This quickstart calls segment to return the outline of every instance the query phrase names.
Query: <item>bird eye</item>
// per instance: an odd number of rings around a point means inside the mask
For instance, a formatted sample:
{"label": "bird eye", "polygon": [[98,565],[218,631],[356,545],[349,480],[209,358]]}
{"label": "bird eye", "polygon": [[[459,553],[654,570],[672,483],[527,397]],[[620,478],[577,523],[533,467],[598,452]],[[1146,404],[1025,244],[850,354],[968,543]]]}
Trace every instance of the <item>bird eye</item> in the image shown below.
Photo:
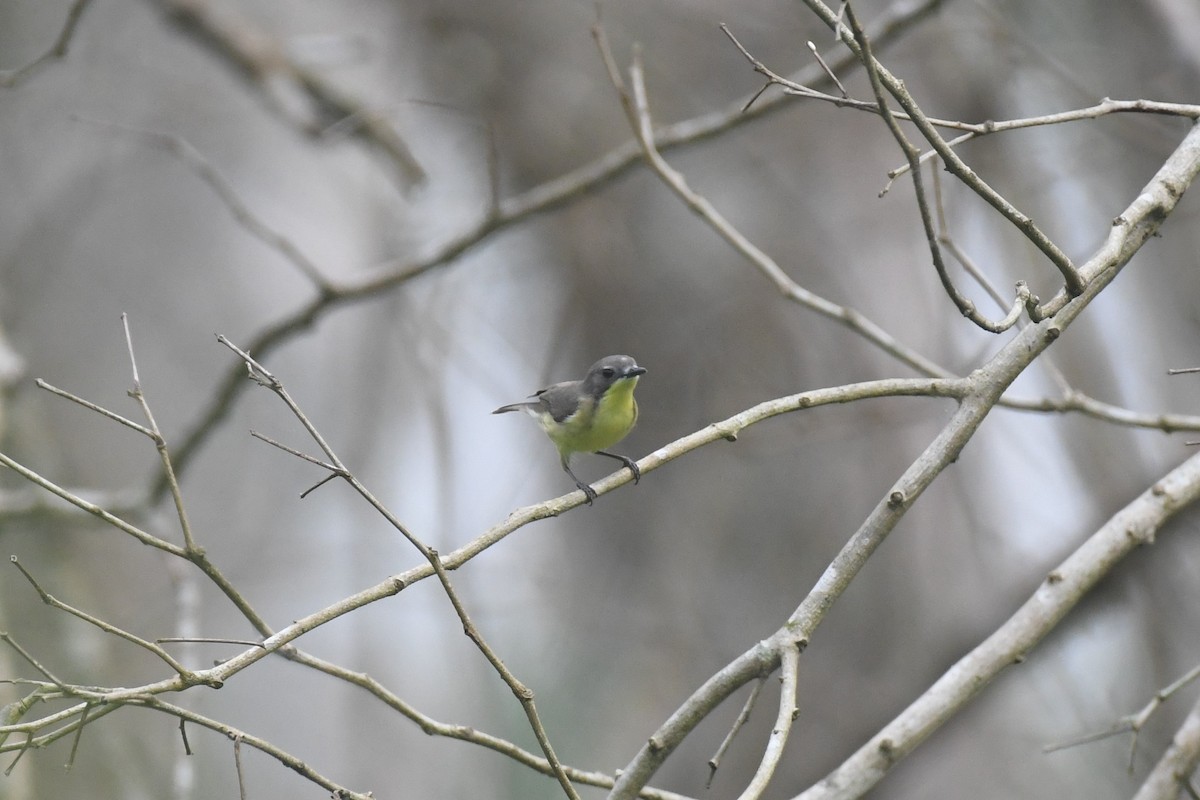
{"label": "bird eye", "polygon": [[605,367],[602,371],[603,377],[611,377],[615,374],[615,370],[611,367]]}

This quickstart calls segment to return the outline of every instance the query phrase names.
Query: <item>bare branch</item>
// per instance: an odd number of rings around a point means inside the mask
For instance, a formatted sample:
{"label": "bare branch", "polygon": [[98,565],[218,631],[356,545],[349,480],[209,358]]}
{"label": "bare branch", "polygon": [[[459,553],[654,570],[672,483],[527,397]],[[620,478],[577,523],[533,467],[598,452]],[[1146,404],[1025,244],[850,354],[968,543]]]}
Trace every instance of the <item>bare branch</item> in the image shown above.
{"label": "bare branch", "polygon": [[347,477],[338,467],[283,444],[261,433],[252,430],[248,432],[251,436],[292,455],[315,465],[320,466],[335,474],[333,477]]}
{"label": "bare branch", "polygon": [[0,70],[0,87],[9,88],[15,87],[52,61],[64,58],[67,54],[69,46],[84,11],[92,0],[74,0],[68,12],[67,17],[55,41],[47,51],[26,65],[13,70]]}
{"label": "bare branch", "polygon": [[36,670],[57,687],[61,690],[65,690],[65,684],[57,678],[45,667],[27,651],[8,633],[4,631],[0,631],[0,639],[6,643]]}
{"label": "bare branch", "polygon": [[319,267],[292,241],[269,225],[250,209],[227,178],[198,150],[185,138],[176,134],[129,126],[107,121],[76,118],[81,121],[123,134],[135,136],[175,157],[210,188],[221,204],[225,206],[236,223],[252,236],[279,254],[290,263],[322,294],[333,290],[330,281],[324,277]]}
{"label": "bare branch", "polygon": [[[1200,119],[1200,104],[1179,103],[1141,99],[1133,100],[1116,100],[1105,98],[1093,106],[1018,119],[977,122],[928,117],[928,122],[936,128],[963,131],[962,135],[946,142],[951,148],[980,137],[1002,132],[1095,119],[1114,114],[1145,114],[1180,117],[1193,120]],[[767,79],[767,88],[772,85],[779,86],[786,95],[823,101],[839,107],[880,114],[878,102],[852,99],[838,81],[842,96],[834,95],[815,89],[796,77],[788,78],[772,70],[743,45],[725,24],[720,28],[756,71]],[[836,80],[832,70],[809,41],[809,49],[827,69],[829,80]],[[923,163],[940,156],[936,149],[922,152],[919,160]],[[905,110],[891,111],[896,119],[913,122],[913,117]],[[910,165],[906,164],[887,173],[893,179],[909,171]],[[878,36],[871,37],[878,43]]]}
{"label": "bare branch", "polygon": [[[378,295],[430,271],[447,266],[495,234],[572,203],[604,187],[642,162],[642,152],[639,143],[631,141],[576,169],[498,203],[492,210],[425,256],[411,260],[400,260],[381,265],[369,274],[315,298],[260,332],[247,348],[262,358],[337,308]],[[662,152],[699,144],[764,115],[786,107],[782,97],[761,101],[745,114],[746,99],[737,99],[719,110],[656,128],[655,145]],[[229,372],[178,447],[173,448],[175,468],[182,475],[206,439],[208,432],[226,418],[236,397],[245,385],[240,368]],[[936,10],[943,0],[898,1],[880,14],[872,33],[877,45],[893,41]],[[850,69],[858,60],[849,52],[828,62],[835,73]],[[822,80],[821,70],[811,65],[792,77],[799,82],[816,83]],[[151,499],[157,500],[168,488],[162,479],[150,490]],[[858,320],[857,312],[846,310],[848,317]],[[174,4],[180,0],[156,0]]]}
{"label": "bare branch", "polygon": [[338,87],[318,72],[299,65],[269,33],[257,29],[249,19],[195,0],[152,0],[179,28],[205,46],[260,92],[274,109],[308,135],[316,136],[332,122],[350,118],[360,120],[352,130],[365,142],[378,149],[396,166],[403,185],[407,187],[424,182],[426,174],[406,143],[389,122],[367,108],[363,102]]}
{"label": "bare branch", "polygon": [[1088,734],[1068,741],[1043,748],[1043,752],[1049,753],[1094,742],[1124,733],[1132,733],[1128,766],[1128,773],[1133,773],[1138,742],[1141,731],[1157,710],[1174,694],[1200,676],[1200,664],[1169,685],[1155,693],[1154,697],[1139,711],[1117,720],[1109,730]]}
{"label": "bare branch", "polygon": [[186,557],[185,551],[179,546],[154,536],[127,522],[104,509],[57,485],[4,454],[0,452],[0,463],[18,473],[25,479],[112,526],[129,534],[145,544],[181,557]]}
{"label": "bare branch", "polygon": [[255,647],[263,647],[262,642],[254,640],[231,638],[209,637],[159,637],[154,640],[158,644],[173,643],[204,643],[231,644]]}
{"label": "bare branch", "polygon": [[725,753],[747,721],[766,681],[767,676],[763,674],[753,686],[741,711],[715,753],[708,761],[710,772],[705,788],[711,788],[711,783],[719,767]]}
{"label": "bare branch", "polygon": [[65,768],[69,770],[74,765],[83,732],[88,722],[88,718],[93,706],[91,703],[86,703],[79,717],[78,727],[76,728],[68,758]]}
{"label": "bare branch", "polygon": [[374,794],[356,792],[339,785],[315,770],[304,761],[263,739],[246,733],[234,727],[154,697],[131,698],[130,703],[164,713],[217,732],[234,741],[236,754],[241,741],[276,760],[310,782],[327,790],[335,797],[350,800],[374,800]]}
{"label": "bare branch", "polygon": [[800,647],[790,647],[783,650],[781,658],[782,685],[777,718],[758,768],[750,783],[740,796],[738,800],[758,800],[766,790],[780,762],[795,719],[799,713],[796,701],[800,651]]}
{"label": "bare branch", "polygon": [[327,457],[334,472],[343,478],[382,516],[416,548],[431,566],[461,622],[464,631],[519,701],[547,760],[567,797],[573,800],[579,800],[579,796],[555,754],[535,705],[533,692],[512,673],[486,641],[468,614],[451,581],[439,553],[425,544],[413,533],[351,473],[287,391],[282,382],[251,357],[223,336],[218,336],[218,341],[244,359],[252,376],[264,386],[271,389],[289,408]]}
{"label": "bare branch", "polygon": [[641,68],[636,61],[631,70],[632,94],[626,90],[607,41],[603,26],[593,26],[593,34],[634,133],[642,147],[647,163],[659,178],[719,235],[756,268],[789,300],[843,325],[903,363],[926,375],[948,377],[950,372],[904,345],[856,310],[839,305],[800,286],[770,257],[733,226],[706,198],[692,190],[683,176],[669,165],[655,147],[652,135],[653,126],[650,118]]}
{"label": "bare branch", "polygon": [[[421,712],[385,687],[369,675],[353,671],[307,653],[294,651],[283,655],[293,661],[363,689],[416,724],[425,734],[445,737],[484,747],[552,778],[555,773],[547,760],[506,740],[468,726],[441,722]],[[606,774],[563,765],[563,770],[574,783],[608,789],[613,786],[614,778]],[[638,796],[649,800],[690,800],[683,795],[647,787]]]}
{"label": "bare branch", "polygon": [[21,573],[31,585],[45,604],[63,611],[84,621],[105,632],[141,647],[159,658],[182,677],[191,681],[193,673],[181,664],[168,653],[157,645],[59,600],[45,590],[19,561],[16,556],[11,556],[10,561]]}
{"label": "bare branch", "polygon": [[870,43],[851,6],[847,1],[844,8],[848,23],[859,46],[880,114],[909,163],[915,195],[931,258],[943,288],[962,314],[981,328],[993,333],[1003,332],[1015,325],[1031,297],[1023,282],[1018,284],[1018,294],[1010,312],[1000,322],[993,322],[981,314],[973,302],[960,293],[950,277],[942,256],[938,234],[925,190],[919,162],[920,150],[907,139],[889,107],[882,82],[879,66],[873,55]]}
{"label": "bare branch", "polygon": [[[931,120],[921,111],[903,83],[884,68],[856,38],[859,34],[840,32],[840,39],[858,55],[905,111],[923,136],[941,157],[949,170],[1017,228],[1050,260],[1063,276],[1067,292],[1073,297],[1081,294],[1085,281],[1071,261],[1041,230],[1031,218],[1021,212],[968,167],[940,135]],[[804,0],[809,7],[832,28],[838,30],[839,24],[835,14],[820,0]],[[853,18],[847,2],[847,17]]]}
{"label": "bare branch", "polygon": [[81,398],[65,390],[60,389],[39,378],[34,381],[38,387],[51,393],[69,400],[117,422],[154,440],[154,432],[150,429],[109,410]]}
{"label": "bare branch", "polygon": [[849,93],[821,55],[815,44],[810,40],[805,43],[814,57],[832,83],[837,86],[842,97],[849,98]]}
{"label": "bare branch", "polygon": [[165,439],[159,428],[144,394],[139,377],[128,318],[126,314],[122,312],[121,317],[131,368],[134,388],[128,393],[139,405],[149,426],[176,511],[186,549],[189,554],[197,552],[198,548],[194,540],[190,523],[182,496],[182,491],[176,476]]}
{"label": "bare branch", "polygon": [[[609,800],[630,800],[703,717],[732,692],[764,671],[779,667],[783,647],[807,641],[878,546],[888,536],[901,517],[946,466],[953,462],[1008,386],[1056,339],[1110,282],[1171,213],[1185,190],[1200,172],[1200,126],[1192,129],[1153,179],[1124,212],[1123,222],[1083,267],[1088,280],[1083,294],[1065,303],[1054,319],[1027,326],[971,376],[970,387],[952,418],[876,506],[832,562],[786,623],[771,637],[735,659],[696,690],[647,741],[623,772]],[[889,737],[883,754],[891,765],[894,748]],[[876,750],[864,757],[870,764],[881,751]],[[1148,494],[1158,498],[1159,484]],[[1179,510],[1173,503],[1164,513]]]}
{"label": "bare branch", "polygon": [[[1043,126],[1057,125],[1071,122],[1098,119],[1108,115],[1133,113],[1175,116],[1193,120],[1200,119],[1200,105],[1143,100],[1114,100],[1105,98],[1100,102],[1092,106],[1033,117],[977,123],[968,123],[929,119],[931,123],[939,127],[953,128],[967,132],[947,142],[948,147],[955,147],[977,138],[992,134]],[[893,179],[907,172],[911,166],[906,164],[888,173],[889,178]],[[935,149],[922,153],[919,160],[923,163],[939,156]],[[907,119],[907,115],[897,114],[901,118]]]}
{"label": "bare branch", "polygon": [[463,630],[509,687],[525,712],[529,723],[552,771],[567,797],[573,800],[580,800],[579,795],[555,754],[534,702],[534,693],[512,673],[486,641],[469,616],[457,594],[451,587],[450,581],[440,557],[436,551],[431,551],[433,556],[431,562],[453,606],[463,625]]}
{"label": "bare branch", "polygon": [[1047,576],[1032,596],[999,628],[953,666],[906,709],[821,782],[798,796],[804,800],[828,800],[863,796],[893,766],[973,698],[999,672],[1024,658],[1104,576],[1139,546],[1153,540],[1156,533],[1179,512],[1200,498],[1200,454],[1173,469],[1108,521]]}

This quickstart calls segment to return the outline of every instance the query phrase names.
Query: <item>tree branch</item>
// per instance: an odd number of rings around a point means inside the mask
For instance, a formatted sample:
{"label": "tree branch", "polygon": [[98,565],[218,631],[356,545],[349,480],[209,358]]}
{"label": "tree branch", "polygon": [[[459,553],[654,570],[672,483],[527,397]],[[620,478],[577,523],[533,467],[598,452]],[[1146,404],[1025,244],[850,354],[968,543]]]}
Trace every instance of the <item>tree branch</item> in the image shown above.
{"label": "tree branch", "polygon": [[830,609],[906,511],[947,465],[951,464],[1011,382],[1050,345],[1117,275],[1143,244],[1163,224],[1200,170],[1200,125],[1191,130],[1148,185],[1128,207],[1102,247],[1085,263],[1086,287],[1081,295],[1066,302],[1053,318],[1029,325],[967,379],[970,389],[950,421],[882,499],[827,568],[811,592],[778,631],[731,662],[702,685],[658,729],[625,768],[610,796],[610,800],[630,800],[697,724],[728,695],[766,669],[773,670],[779,667],[782,648],[808,641]]}

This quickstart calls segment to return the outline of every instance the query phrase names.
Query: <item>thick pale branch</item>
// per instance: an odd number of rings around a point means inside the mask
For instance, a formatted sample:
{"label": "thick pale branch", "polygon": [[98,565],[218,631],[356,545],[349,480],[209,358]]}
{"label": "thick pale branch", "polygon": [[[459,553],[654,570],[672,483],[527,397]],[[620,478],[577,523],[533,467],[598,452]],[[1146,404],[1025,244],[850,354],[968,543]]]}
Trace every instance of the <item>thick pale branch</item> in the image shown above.
{"label": "thick pale branch", "polygon": [[782,674],[780,699],[776,720],[756,773],[738,800],[758,800],[766,790],[780,763],[798,711],[797,704],[797,691],[800,651],[797,646],[783,650],[781,670]]}
{"label": "thick pale branch", "polygon": [[[612,82],[617,91],[648,165],[684,203],[772,283],[785,298],[841,324],[890,355],[925,375],[950,378],[951,372],[901,342],[855,309],[837,304],[802,287],[791,278],[782,267],[738,230],[704,197],[691,188],[684,177],[666,161],[650,136],[653,126],[649,112],[640,65],[635,63],[631,71],[631,89],[624,84],[606,39],[603,27],[598,25],[593,31]],[[1172,431],[1200,429],[1200,416],[1140,413],[1095,400],[1065,385],[1063,397],[1037,399],[1003,396],[999,404],[1011,409],[1044,412],[1080,412],[1115,424]],[[1023,310],[1029,310],[1033,299],[1025,282],[1018,282],[1014,299],[1005,317],[996,324],[984,324],[992,330],[1009,329],[1017,322]],[[969,263],[963,263],[970,273],[978,274]],[[985,279],[981,281],[987,289],[991,288]]]}
{"label": "thick pale branch", "polygon": [[765,669],[777,669],[783,648],[808,640],[834,604],[907,510],[945,467],[954,460],[1010,383],[1053,342],[1112,280],[1150,236],[1156,232],[1200,170],[1200,127],[1194,127],[1152,180],[1127,209],[1103,246],[1083,266],[1088,279],[1083,293],[1065,303],[1053,319],[1029,325],[967,380],[971,389],[952,418],[916,461],[910,466],[845,545],[787,622],[769,639],[748,650],[698,688],[649,739],[623,771],[621,779],[609,796],[614,800],[631,799],[702,718],[731,693]]}
{"label": "thick pale branch", "polygon": [[1133,800],[1175,800],[1183,790],[1195,794],[1188,788],[1190,779],[1200,765],[1200,701],[1192,709],[1174,736],[1170,746],[1153,769],[1136,794]]}
{"label": "thick pale branch", "polygon": [[970,701],[1002,670],[1021,661],[1112,568],[1137,547],[1152,541],[1162,525],[1200,498],[1200,454],[1170,472],[1108,521],[1049,575],[1021,608],[984,641],[955,664],[921,696],[825,779],[798,797],[804,800],[846,800],[862,796],[880,781],[888,770]]}

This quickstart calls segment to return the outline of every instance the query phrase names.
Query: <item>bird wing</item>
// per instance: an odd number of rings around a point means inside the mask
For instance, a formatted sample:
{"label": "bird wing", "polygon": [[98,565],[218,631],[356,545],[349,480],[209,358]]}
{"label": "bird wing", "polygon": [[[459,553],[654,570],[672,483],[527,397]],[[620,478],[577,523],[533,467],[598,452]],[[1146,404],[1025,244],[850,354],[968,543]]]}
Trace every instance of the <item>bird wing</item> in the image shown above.
{"label": "bird wing", "polygon": [[572,416],[579,409],[580,393],[580,381],[571,381],[556,384],[541,390],[534,395],[534,399],[539,403],[542,409],[550,414],[554,421],[560,423]]}

